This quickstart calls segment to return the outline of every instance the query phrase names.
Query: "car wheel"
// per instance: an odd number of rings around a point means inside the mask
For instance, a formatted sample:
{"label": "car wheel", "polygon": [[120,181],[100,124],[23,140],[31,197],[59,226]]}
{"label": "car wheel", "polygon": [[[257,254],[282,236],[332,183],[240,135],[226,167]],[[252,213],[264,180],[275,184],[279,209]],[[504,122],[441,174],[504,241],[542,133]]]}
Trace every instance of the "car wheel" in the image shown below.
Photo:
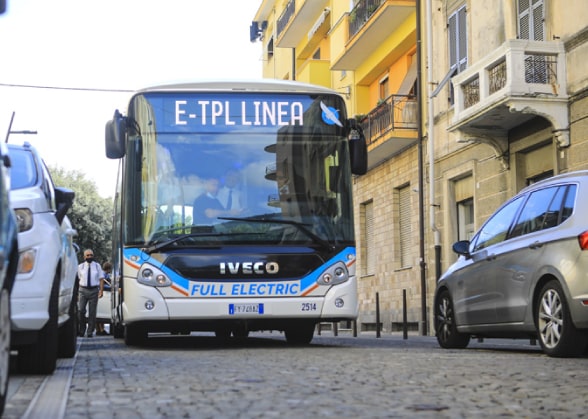
{"label": "car wheel", "polygon": [[577,330],[572,322],[568,305],[562,288],[558,281],[553,280],[544,285],[539,295],[538,305],[536,303],[536,325],[540,343],[543,350],[547,355],[555,357],[564,357],[577,356],[582,354],[586,348],[587,338],[585,333]]}
{"label": "car wheel", "polygon": [[295,345],[308,345],[312,340],[314,335],[315,323],[302,322],[300,323],[296,323],[287,327],[285,330],[285,337],[288,344]]}
{"label": "car wheel", "polygon": [[49,317],[47,322],[44,327],[40,330],[37,337],[37,341],[33,344],[23,346],[18,349],[17,365],[20,372],[27,374],[49,374],[53,373],[56,367],[58,348],[58,302],[59,278],[55,277],[50,296],[49,305]]}
{"label": "car wheel", "polygon": [[437,340],[440,346],[444,348],[454,348],[461,349],[466,347],[469,343],[470,339],[469,335],[458,332],[456,323],[455,314],[451,297],[449,291],[445,290],[438,295],[434,309],[434,324]]}
{"label": "car wheel", "polygon": [[143,326],[135,325],[126,325],[125,328],[124,338],[126,346],[138,346],[142,345],[146,342],[148,335],[147,330]]}
{"label": "car wheel", "polygon": [[10,296],[7,289],[4,288],[0,290],[0,417],[2,416],[5,405],[9,379],[10,361],[10,341],[11,329],[10,306]]}
{"label": "car wheel", "polygon": [[75,354],[77,347],[78,319],[78,313],[77,294],[74,290],[70,304],[69,313],[68,311],[69,318],[61,327],[59,331],[58,356],[64,358],[72,358]]}

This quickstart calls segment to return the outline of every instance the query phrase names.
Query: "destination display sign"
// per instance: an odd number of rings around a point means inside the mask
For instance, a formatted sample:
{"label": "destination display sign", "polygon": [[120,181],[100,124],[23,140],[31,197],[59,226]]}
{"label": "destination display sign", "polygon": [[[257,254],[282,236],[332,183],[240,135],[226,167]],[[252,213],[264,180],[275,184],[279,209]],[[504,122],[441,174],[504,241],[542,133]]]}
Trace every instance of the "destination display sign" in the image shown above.
{"label": "destination display sign", "polygon": [[[274,132],[287,126],[300,127],[322,125],[326,127],[343,127],[343,115],[340,115],[340,109],[344,106],[341,99],[336,96],[311,97],[307,95],[294,94],[290,95],[217,93],[213,94],[160,92],[141,95],[145,100],[135,100],[136,113],[155,115],[154,128],[159,132],[215,132],[237,130],[260,130]],[[141,109],[145,105],[149,109]]]}

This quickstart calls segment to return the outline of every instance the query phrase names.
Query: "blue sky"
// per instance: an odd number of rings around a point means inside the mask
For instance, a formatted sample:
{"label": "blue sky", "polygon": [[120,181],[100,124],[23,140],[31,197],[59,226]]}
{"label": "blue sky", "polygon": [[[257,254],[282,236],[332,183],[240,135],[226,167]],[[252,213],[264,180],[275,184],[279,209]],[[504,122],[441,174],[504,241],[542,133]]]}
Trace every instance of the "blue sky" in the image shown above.
{"label": "blue sky", "polygon": [[47,164],[71,170],[79,170],[95,181],[102,196],[113,196],[116,177],[117,163],[104,157],[104,125],[117,108],[123,110],[132,90],[159,83],[180,80],[222,78],[260,78],[262,73],[262,44],[249,42],[249,26],[262,0],[228,0],[218,1],[196,0],[104,0],[98,1],[62,0],[8,0],[8,10],[0,19],[0,134],[5,138],[13,110],[15,114],[12,130],[38,131],[36,135],[10,135],[10,143],[28,141],[38,148]]}

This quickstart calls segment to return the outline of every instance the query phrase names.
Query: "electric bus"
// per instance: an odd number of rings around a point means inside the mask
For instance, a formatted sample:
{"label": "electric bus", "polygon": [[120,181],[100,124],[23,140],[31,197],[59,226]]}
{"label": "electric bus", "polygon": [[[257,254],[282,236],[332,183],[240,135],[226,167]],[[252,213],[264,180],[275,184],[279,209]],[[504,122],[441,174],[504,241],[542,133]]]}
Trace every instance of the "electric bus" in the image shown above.
{"label": "electric bus", "polygon": [[105,144],[107,158],[119,159],[113,225],[112,331],[115,337],[124,339],[127,346],[144,344],[150,333],[189,334],[193,331],[214,333],[220,339],[246,338],[251,331],[277,330],[283,332],[288,344],[310,344],[317,322],[355,321],[358,307],[352,192],[353,176],[365,174],[367,167],[366,139],[355,119],[348,119],[343,98],[332,89],[290,81],[261,80],[254,81],[176,83],[147,88],[133,93],[125,115],[116,110],[113,119],[106,123]]}

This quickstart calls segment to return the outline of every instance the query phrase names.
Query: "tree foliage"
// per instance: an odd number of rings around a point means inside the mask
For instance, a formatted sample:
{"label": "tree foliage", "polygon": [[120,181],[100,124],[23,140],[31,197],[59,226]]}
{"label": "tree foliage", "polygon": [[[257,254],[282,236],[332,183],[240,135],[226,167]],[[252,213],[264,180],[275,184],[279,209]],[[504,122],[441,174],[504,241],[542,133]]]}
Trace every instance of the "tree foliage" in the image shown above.
{"label": "tree foliage", "polygon": [[82,262],[83,250],[92,249],[97,262],[102,263],[111,259],[111,247],[112,221],[113,201],[109,198],[103,198],[98,194],[95,182],[86,178],[82,171],[68,171],[59,167],[48,167],[56,187],[60,186],[72,189],[75,193],[74,204],[67,214],[78,234],[74,239],[80,248],[78,259]]}

